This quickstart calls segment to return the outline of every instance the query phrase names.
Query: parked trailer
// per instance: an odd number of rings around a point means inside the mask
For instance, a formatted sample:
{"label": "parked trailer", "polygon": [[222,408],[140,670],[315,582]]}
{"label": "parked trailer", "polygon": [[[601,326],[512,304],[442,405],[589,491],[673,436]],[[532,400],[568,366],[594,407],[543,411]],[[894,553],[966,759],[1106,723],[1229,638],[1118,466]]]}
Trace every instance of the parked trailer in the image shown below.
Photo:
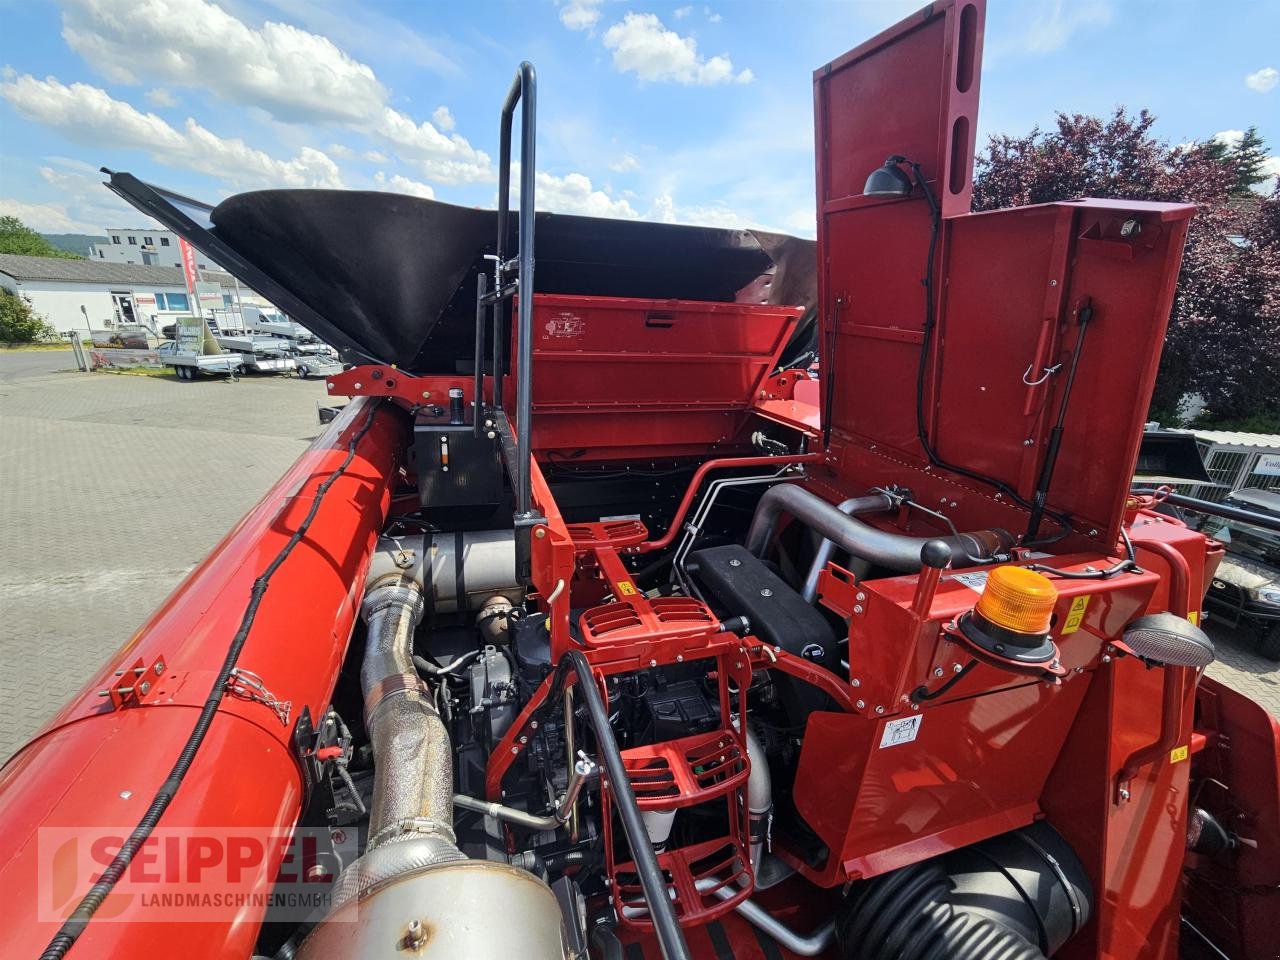
{"label": "parked trailer", "polygon": [[157,347],[156,354],[163,363],[174,368],[176,376],[183,380],[193,380],[203,375],[225,375],[233,378],[243,367],[243,358],[238,354],[226,352],[222,353],[200,354],[181,350],[176,342],[168,341]]}

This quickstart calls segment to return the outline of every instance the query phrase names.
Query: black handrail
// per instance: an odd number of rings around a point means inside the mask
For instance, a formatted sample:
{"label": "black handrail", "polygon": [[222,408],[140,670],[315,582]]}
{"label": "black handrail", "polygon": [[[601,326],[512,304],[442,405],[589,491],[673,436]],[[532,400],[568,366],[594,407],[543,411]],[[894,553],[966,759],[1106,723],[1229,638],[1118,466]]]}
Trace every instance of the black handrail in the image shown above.
{"label": "black handrail", "polygon": [[1135,488],[1130,492],[1137,495],[1158,496],[1161,502],[1209,515],[1231,520],[1236,520],[1276,532],[1280,532],[1280,516],[1257,512],[1232,506],[1227,504],[1204,500],[1151,488]]}
{"label": "black handrail", "polygon": [[[497,273],[494,296],[500,296],[504,293],[503,275],[509,268],[505,258],[509,205],[512,126],[516,104],[521,104],[521,152],[519,230],[516,270],[518,309],[518,354],[516,359],[518,488],[516,492],[516,512],[518,518],[528,518],[532,513],[530,455],[532,348],[532,323],[534,280],[536,95],[536,75],[532,64],[526,61],[521,63],[503,106],[500,133],[498,230],[496,247]],[[500,309],[495,307],[495,337],[498,333]],[[495,391],[499,373],[495,368]]]}
{"label": "black handrail", "polygon": [[[475,438],[482,436],[482,394],[484,370],[483,364],[485,296],[487,285],[486,276],[482,270],[477,276],[474,360],[473,409],[474,422],[473,427]],[[495,374],[494,381],[494,406],[496,407],[497,378]]]}
{"label": "black handrail", "polygon": [[690,960],[690,955],[647,829],[645,825],[615,737],[609,722],[608,713],[590,665],[583,652],[570,650],[560,658],[547,698],[530,719],[536,718],[562,702],[570,671],[575,675],[589,723],[595,735],[597,752],[604,766],[607,786],[611,790],[620,821],[634,860],[635,869],[663,956],[667,960]]}

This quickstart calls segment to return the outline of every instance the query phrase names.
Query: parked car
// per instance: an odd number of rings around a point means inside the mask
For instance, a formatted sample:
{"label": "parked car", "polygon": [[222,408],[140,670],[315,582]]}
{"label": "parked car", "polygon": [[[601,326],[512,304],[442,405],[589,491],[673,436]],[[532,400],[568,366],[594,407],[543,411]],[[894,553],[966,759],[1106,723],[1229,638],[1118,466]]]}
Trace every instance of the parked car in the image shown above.
{"label": "parked car", "polygon": [[[1226,553],[1207,591],[1205,602],[1212,617],[1232,625],[1245,624],[1256,632],[1258,653],[1269,659],[1280,661],[1280,534],[1240,520],[1206,517],[1199,527],[1201,531],[1224,544]],[[1280,517],[1280,490],[1243,489],[1232,492],[1226,499],[1227,504],[1271,516]]]}

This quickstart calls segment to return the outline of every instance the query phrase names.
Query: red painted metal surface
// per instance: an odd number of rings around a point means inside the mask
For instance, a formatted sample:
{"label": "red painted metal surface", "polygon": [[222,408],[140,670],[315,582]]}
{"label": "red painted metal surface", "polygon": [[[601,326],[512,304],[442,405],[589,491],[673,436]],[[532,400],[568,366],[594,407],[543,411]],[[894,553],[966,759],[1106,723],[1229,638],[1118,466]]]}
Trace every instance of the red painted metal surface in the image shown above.
{"label": "red painted metal surface", "polygon": [[[276,698],[291,704],[286,724],[265,704],[227,696],[192,769],[160,824],[199,836],[203,830],[290,831],[300,811],[302,773],[289,748],[294,724],[305,706],[317,718],[328,706],[355,619],[372,545],[385,520],[393,480],[407,441],[407,420],[398,408],[363,399],[351,404],[81,691],[0,773],[0,801],[8,815],[0,840],[0,898],[16,916],[30,918],[70,910],[87,889],[58,883],[41,857],[37,835],[42,828],[128,831],[136,824],[170,770],[191,729],[243,615],[253,581],[272,560],[309,509],[317,488],[344,460],[349,440],[371,415],[374,419],[344,476],[329,489],[306,536],[274,575],[238,664],[259,675]],[[249,955],[266,905],[250,905],[230,919],[201,925],[198,936],[133,898],[108,898],[103,918],[90,923],[72,956],[182,956],[189,959]],[[117,683],[114,670],[161,659],[166,667],[143,703],[120,707],[96,693]],[[30,920],[6,931],[5,953],[16,956],[37,956],[56,931],[56,923]],[[220,894],[264,894],[273,882],[276,864],[264,861]],[[58,901],[40,904],[41,895]]]}
{"label": "red painted metal surface", "polygon": [[1259,704],[1214,680],[1204,678],[1197,692],[1197,732],[1206,744],[1192,759],[1192,774],[1205,784],[1193,799],[1244,841],[1225,859],[1189,853],[1186,864],[1184,908],[1194,923],[1237,960],[1272,960],[1280,940],[1280,911],[1275,908],[1276,889],[1280,887],[1280,721]]}
{"label": "red painted metal surface", "polygon": [[[929,436],[940,458],[996,478],[1030,500],[1066,379],[1061,373],[1079,335],[1078,312],[1087,303],[1093,308],[1048,504],[1073,516],[1076,548],[1107,549],[1116,540],[1159,353],[1132,348],[1161,342],[1171,303],[1191,205],[1089,200],[970,215],[968,201],[984,4],[967,0],[934,4],[814,74],[818,131],[819,293],[824,378],[836,378],[831,409],[822,411],[833,430],[832,466],[848,481],[898,482],[957,502],[952,517],[962,529],[1001,523],[1020,531],[991,488],[928,466],[916,432],[916,370],[924,341],[925,291],[921,284],[931,231],[928,205],[918,189],[906,198],[863,198],[863,180],[892,153],[916,162],[942,204],[943,218],[933,278],[935,327],[922,401]],[[1125,377],[1115,377],[1117,355],[1131,357]],[[1044,370],[1060,370],[1036,385]],[[982,443],[972,442],[980,424]]]}
{"label": "red painted metal surface", "polygon": [[[448,391],[452,388],[464,389],[464,403],[470,407],[475,387],[473,378],[458,376],[417,376],[406,373],[391,365],[369,364],[351,368],[327,378],[327,389],[331,396],[364,396],[393,398],[413,408],[431,404],[448,409],[449,404]],[[490,401],[492,390],[492,378],[486,377],[484,381],[484,398]]]}
{"label": "red painted metal surface", "polygon": [[741,443],[751,408],[802,312],[802,308],[751,304],[541,295],[535,296],[533,360],[533,448],[542,454],[583,460],[700,454]]}
{"label": "red painted metal surface", "polygon": [[[1057,637],[1065,679],[1033,678],[981,662],[945,693],[912,709],[912,691],[936,691],[970,661],[971,653],[943,628],[977,603],[983,567],[958,573],[943,573],[934,590],[921,592],[918,575],[859,582],[825,577],[819,590],[823,603],[849,615],[849,678],[858,699],[851,714],[814,714],[806,730],[794,790],[797,809],[831,851],[823,864],[806,863],[795,851],[783,851],[804,874],[824,886],[875,875],[1028,823],[1040,814],[1039,799],[1108,641],[1145,608],[1159,578],[1153,572],[1133,573],[1107,580],[1054,580],[1060,592],[1055,612],[1064,632]],[[1094,554],[1041,560],[1056,569],[1074,571],[1105,564]],[[894,727],[913,719],[919,723],[910,741],[896,742]]]}

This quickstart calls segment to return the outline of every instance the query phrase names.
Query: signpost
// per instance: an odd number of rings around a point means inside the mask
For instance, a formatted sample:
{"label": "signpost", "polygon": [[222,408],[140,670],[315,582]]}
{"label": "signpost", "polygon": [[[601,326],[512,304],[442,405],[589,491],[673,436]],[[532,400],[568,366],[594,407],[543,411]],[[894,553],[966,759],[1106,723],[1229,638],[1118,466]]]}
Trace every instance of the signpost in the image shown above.
{"label": "signpost", "polygon": [[179,237],[178,242],[184,276],[188,293],[192,303],[192,307],[196,312],[197,317],[201,317],[199,298],[197,289],[200,283],[195,250],[185,239]]}

